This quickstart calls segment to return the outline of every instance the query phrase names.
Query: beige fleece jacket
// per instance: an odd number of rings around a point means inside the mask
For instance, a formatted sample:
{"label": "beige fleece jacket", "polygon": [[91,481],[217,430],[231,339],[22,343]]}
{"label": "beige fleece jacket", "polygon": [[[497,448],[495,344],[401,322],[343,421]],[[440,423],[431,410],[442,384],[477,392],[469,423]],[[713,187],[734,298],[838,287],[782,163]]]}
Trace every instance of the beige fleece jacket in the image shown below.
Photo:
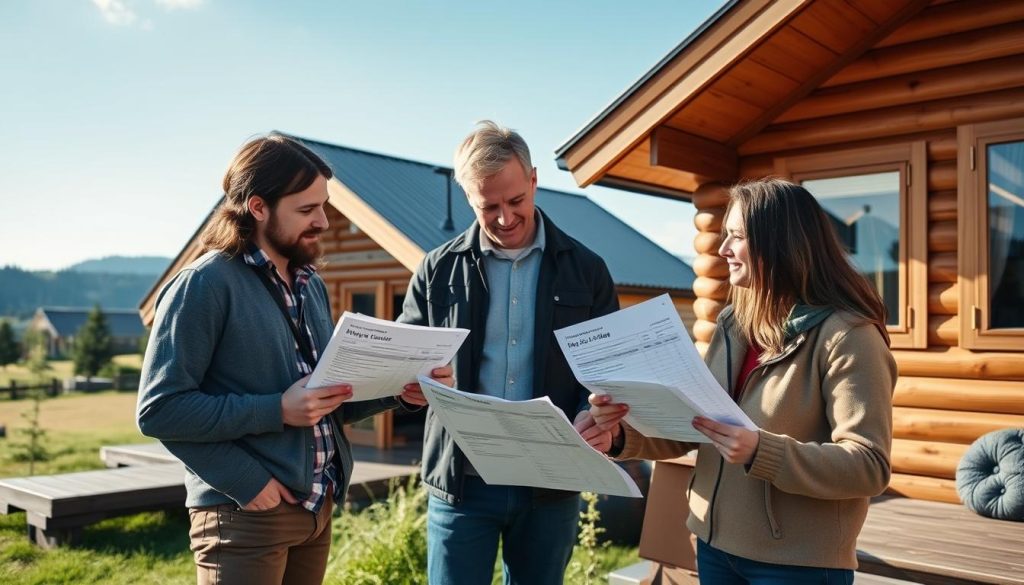
{"label": "beige fleece jacket", "polygon": [[[892,429],[891,399],[897,376],[895,360],[877,328],[847,313],[835,312],[813,328],[793,336],[782,356],[754,369],[748,379],[739,405],[760,429],[759,445],[751,465],[727,464],[711,444],[701,444],[688,493],[690,511],[687,526],[699,538],[719,549],[744,558],[777,564],[856,569],[856,540],[866,516],[869,498],[884,491],[889,482]],[[734,384],[747,348],[728,307],[724,312],[704,359],[720,384],[728,390]],[[648,438],[625,425],[625,439],[618,459],[638,458],[655,460],[679,457],[695,445]]]}

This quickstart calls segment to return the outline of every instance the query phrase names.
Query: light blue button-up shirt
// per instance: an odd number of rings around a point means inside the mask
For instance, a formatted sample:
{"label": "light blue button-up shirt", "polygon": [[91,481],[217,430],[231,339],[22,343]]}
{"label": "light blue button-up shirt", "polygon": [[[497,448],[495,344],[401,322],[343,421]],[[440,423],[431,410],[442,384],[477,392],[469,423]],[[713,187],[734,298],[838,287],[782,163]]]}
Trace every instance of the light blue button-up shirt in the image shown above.
{"label": "light blue button-up shirt", "polygon": [[497,248],[480,229],[480,244],[488,286],[489,305],[486,322],[478,391],[483,394],[510,400],[527,400],[533,398],[533,365],[536,298],[537,285],[545,241],[544,226],[539,214],[534,213],[537,229],[533,244],[512,256],[509,251]]}

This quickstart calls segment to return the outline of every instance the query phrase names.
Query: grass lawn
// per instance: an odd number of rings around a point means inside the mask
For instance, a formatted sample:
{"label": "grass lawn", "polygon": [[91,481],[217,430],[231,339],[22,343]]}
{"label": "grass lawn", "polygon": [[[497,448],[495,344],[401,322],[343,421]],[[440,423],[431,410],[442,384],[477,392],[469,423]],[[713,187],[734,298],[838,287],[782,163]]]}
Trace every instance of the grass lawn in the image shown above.
{"label": "grass lawn", "polygon": [[[85,528],[80,543],[48,552],[28,543],[23,512],[0,517],[0,582],[6,585],[99,583],[116,585],[141,583],[190,584],[196,580],[188,543],[188,520],[185,508],[110,519]],[[425,492],[416,485],[395,492],[389,499],[357,513],[347,513],[334,519],[332,549],[325,583],[343,585],[425,585]],[[98,451],[101,445],[146,441],[134,425],[135,393],[102,392],[45,399],[41,404],[40,424],[46,432],[45,445],[52,457],[49,461],[36,463],[36,475],[101,468]],[[565,582],[571,585],[605,583],[607,571],[637,561],[635,547],[598,547],[597,568],[588,571],[589,560],[582,550],[576,552]],[[8,437],[0,440],[0,477],[28,475],[28,463],[12,461],[11,441],[24,441],[18,430],[28,425],[20,415],[32,406],[32,400],[0,400],[0,424],[7,424]],[[495,583],[500,583],[499,567],[495,569]]]}

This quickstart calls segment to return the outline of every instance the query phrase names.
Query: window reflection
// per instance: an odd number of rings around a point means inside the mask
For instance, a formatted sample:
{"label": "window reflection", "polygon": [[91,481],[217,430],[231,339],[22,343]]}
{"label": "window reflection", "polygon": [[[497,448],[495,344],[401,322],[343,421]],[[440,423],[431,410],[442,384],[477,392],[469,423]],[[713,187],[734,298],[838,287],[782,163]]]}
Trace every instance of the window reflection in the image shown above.
{"label": "window reflection", "polygon": [[889,325],[897,325],[901,314],[899,288],[901,208],[900,203],[900,171],[892,171],[803,181],[803,185],[817,198],[831,219],[856,268],[876,286],[887,308]]}
{"label": "window reflection", "polygon": [[988,210],[989,234],[988,256],[989,262],[990,328],[1024,328],[1024,141],[987,145]]}

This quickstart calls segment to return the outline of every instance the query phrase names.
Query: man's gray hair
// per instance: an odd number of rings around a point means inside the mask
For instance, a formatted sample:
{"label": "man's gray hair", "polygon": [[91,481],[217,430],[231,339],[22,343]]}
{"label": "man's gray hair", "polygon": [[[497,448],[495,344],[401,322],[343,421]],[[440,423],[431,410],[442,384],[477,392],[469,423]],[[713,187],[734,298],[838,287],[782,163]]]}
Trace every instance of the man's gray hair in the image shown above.
{"label": "man's gray hair", "polygon": [[455,152],[454,161],[455,179],[464,189],[469,185],[478,185],[482,180],[499,172],[514,157],[519,161],[525,173],[529,174],[533,167],[528,146],[522,137],[514,131],[489,120],[484,120],[477,123],[476,129],[467,136]]}

